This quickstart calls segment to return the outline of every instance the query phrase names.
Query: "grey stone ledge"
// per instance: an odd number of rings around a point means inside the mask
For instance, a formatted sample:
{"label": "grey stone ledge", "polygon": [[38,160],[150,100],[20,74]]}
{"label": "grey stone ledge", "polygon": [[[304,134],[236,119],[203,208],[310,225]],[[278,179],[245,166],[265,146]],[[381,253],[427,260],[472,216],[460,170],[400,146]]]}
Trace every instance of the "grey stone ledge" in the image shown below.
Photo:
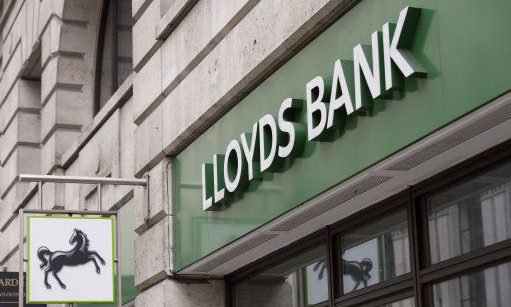
{"label": "grey stone ledge", "polygon": [[[146,10],[149,5],[150,5],[153,0],[144,0],[143,4],[142,4],[136,12],[132,12],[135,13],[132,15],[133,21],[135,24],[141,16]],[[130,1],[132,0],[128,0]]]}
{"label": "grey stone ledge", "polygon": [[179,24],[185,17],[198,1],[199,0],[178,0],[172,5],[168,11],[162,18],[158,24],[156,30],[156,36],[158,40],[165,40]]}

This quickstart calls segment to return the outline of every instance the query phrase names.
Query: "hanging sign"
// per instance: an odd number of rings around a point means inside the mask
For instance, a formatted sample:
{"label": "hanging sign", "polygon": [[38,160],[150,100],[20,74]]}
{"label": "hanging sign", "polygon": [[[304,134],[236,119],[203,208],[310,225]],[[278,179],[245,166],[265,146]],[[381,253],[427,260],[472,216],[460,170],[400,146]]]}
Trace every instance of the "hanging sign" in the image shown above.
{"label": "hanging sign", "polygon": [[33,216],[28,218],[28,270],[27,303],[111,303],[115,302],[113,218],[96,217],[59,217]]}
{"label": "hanging sign", "polygon": [[[251,181],[263,179],[263,173],[280,172],[286,159],[298,157],[302,154],[305,143],[313,141],[333,141],[338,134],[335,130],[342,130],[347,116],[364,115],[371,115],[374,99],[392,99],[392,91],[402,91],[405,77],[425,77],[427,73],[410,51],[416,26],[421,12],[420,8],[406,7],[400,13],[397,23],[385,23],[380,30],[372,33],[370,46],[359,44],[353,48],[352,56],[353,60],[338,59],[332,66],[332,77],[328,78],[317,76],[308,82],[304,88],[306,96],[305,102],[299,99],[287,98],[282,102],[277,117],[268,113],[254,123],[250,133],[241,133],[240,138],[232,140],[228,145],[224,153],[212,155],[212,163],[202,163],[202,203],[204,211],[224,210],[235,196],[240,196],[247,188]],[[297,120],[303,108],[306,115],[306,123]]]}

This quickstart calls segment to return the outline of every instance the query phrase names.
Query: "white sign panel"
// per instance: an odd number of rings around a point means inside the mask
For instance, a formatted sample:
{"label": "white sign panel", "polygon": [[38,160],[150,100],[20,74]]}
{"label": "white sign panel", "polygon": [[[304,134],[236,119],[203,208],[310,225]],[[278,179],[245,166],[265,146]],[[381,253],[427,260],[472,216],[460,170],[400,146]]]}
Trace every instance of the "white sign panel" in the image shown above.
{"label": "white sign panel", "polygon": [[113,218],[67,217],[50,217],[34,216],[28,218],[28,270],[27,303],[111,303],[115,301],[113,245]]}

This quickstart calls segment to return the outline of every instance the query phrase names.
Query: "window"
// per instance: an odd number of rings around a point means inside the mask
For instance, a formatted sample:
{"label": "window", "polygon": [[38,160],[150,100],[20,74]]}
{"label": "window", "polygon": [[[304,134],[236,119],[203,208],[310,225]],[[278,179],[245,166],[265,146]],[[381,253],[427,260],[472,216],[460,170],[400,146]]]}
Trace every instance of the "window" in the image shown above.
{"label": "window", "polygon": [[457,256],[481,249],[486,246],[511,238],[511,162],[495,169],[482,173],[476,177],[458,184],[427,198],[429,231],[430,251],[431,262],[436,263]]}
{"label": "window", "polygon": [[[229,306],[287,306],[291,307],[314,306],[348,306],[411,307],[419,306],[452,307],[464,307],[509,306],[511,293],[511,142],[507,142],[454,168],[425,181],[385,201],[375,205],[285,248],[227,277],[230,302]],[[317,271],[324,260],[327,280],[318,279]],[[311,241],[329,242],[326,246]]]}
{"label": "window", "polygon": [[265,306],[280,306],[284,307],[303,306],[323,306],[329,297],[328,292],[328,272],[326,258],[326,249],[325,245],[321,245],[305,251],[294,257],[267,269],[251,278],[236,285],[235,292],[237,305],[254,307]]}
{"label": "window", "polygon": [[453,307],[476,306],[485,306],[500,307],[508,306],[511,301],[511,294],[509,290],[511,282],[511,263],[510,262],[488,268],[457,277],[434,285],[433,287],[434,307]]}
{"label": "window", "polygon": [[95,100],[94,113],[96,114],[102,108],[117,89],[132,72],[132,27],[133,23],[131,15],[131,1],[117,0],[103,0],[102,7],[96,55],[95,82],[94,98]]}
{"label": "window", "polygon": [[401,210],[386,217],[365,225],[339,237],[342,255],[339,257],[341,262],[343,293],[347,293],[388,280],[397,276],[410,272],[410,261],[407,217],[406,210]]}

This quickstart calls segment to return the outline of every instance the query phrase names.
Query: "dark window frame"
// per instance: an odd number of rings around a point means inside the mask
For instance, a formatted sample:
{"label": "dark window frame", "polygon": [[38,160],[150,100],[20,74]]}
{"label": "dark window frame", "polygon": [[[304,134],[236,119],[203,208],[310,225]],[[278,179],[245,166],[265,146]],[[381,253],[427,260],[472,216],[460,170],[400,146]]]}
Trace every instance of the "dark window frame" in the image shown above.
{"label": "dark window frame", "polygon": [[[112,29],[111,38],[112,42],[111,59],[111,75],[110,77],[111,87],[109,95],[113,95],[120,85],[118,82],[118,22],[117,17],[118,1],[124,1],[122,0],[103,0],[101,4],[101,8],[98,31],[96,49],[96,55],[94,71],[94,94],[93,115],[97,114],[101,108],[100,94],[102,65],[103,59],[102,54],[103,54],[106,31],[107,21],[110,14],[112,18]],[[112,4],[112,10],[109,11],[110,4]]]}
{"label": "dark window frame", "polygon": [[[301,250],[307,249],[321,241],[327,241],[329,284],[329,300],[325,306],[373,306],[392,302],[409,297],[414,295],[416,306],[432,306],[432,285],[444,281],[476,271],[511,261],[511,238],[434,264],[430,264],[428,221],[426,199],[433,194],[474,178],[487,171],[508,163],[511,159],[511,141],[507,141],[413,186],[402,192],[358,212],[294,243],[236,271],[226,277],[226,299],[228,307],[235,307],[235,284],[290,258]],[[390,214],[404,207],[407,211],[410,255],[410,272],[380,283],[342,295],[342,274],[340,274],[340,261],[335,260],[339,250],[337,239],[338,235],[379,217],[383,214]]]}

